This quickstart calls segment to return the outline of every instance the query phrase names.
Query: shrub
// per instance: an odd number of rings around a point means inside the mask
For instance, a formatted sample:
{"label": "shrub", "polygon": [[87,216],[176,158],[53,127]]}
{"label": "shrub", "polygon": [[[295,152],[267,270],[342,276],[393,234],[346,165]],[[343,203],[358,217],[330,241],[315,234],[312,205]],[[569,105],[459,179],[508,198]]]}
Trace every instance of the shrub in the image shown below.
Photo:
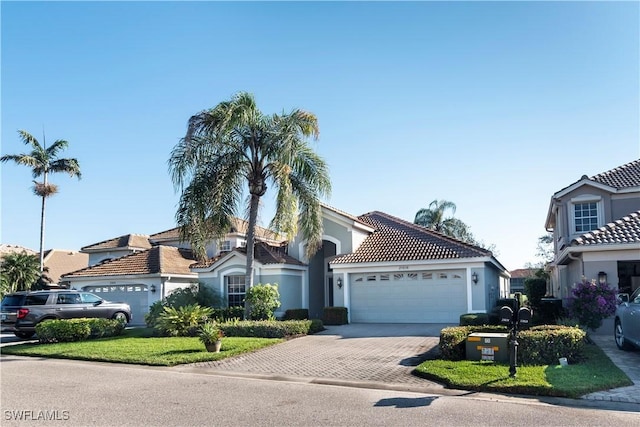
{"label": "shrub", "polygon": [[608,283],[599,284],[594,280],[590,283],[585,280],[576,284],[572,290],[568,305],[568,310],[569,316],[577,319],[581,326],[594,330],[598,328],[602,325],[602,320],[614,314],[616,309],[616,296],[615,291],[610,287]]}
{"label": "shrub", "polygon": [[35,330],[40,343],[70,342],[86,340],[91,336],[91,328],[86,319],[65,319],[63,320],[50,320],[42,322],[36,325]]}
{"label": "shrub", "polygon": [[342,325],[348,323],[348,313],[346,307],[325,307],[323,310],[323,323],[326,325]]}
{"label": "shrub", "polygon": [[545,296],[546,292],[547,283],[544,278],[529,277],[524,280],[524,285],[525,293],[529,301],[529,304],[535,309],[539,308],[541,299]]}
{"label": "shrub", "polygon": [[90,338],[101,338],[106,337],[117,336],[122,334],[125,328],[125,323],[121,321],[114,319],[96,318],[86,319],[86,320],[89,325],[90,329]]}
{"label": "shrub", "polygon": [[289,309],[285,311],[284,320],[304,320],[309,318],[309,313],[308,309]]}
{"label": "shrub", "polygon": [[224,323],[219,326],[226,336],[269,338],[282,338],[310,334],[314,329],[319,327],[318,321],[304,320],[274,321],[276,320],[266,320],[262,321],[237,321]]}
{"label": "shrub", "polygon": [[579,328],[554,325],[544,325],[519,332],[518,337],[519,348],[518,351],[518,362],[524,365],[554,365],[558,363],[558,359],[565,356],[569,362],[578,362],[583,356],[586,333]]}
{"label": "shrub", "polygon": [[486,313],[469,313],[460,315],[460,326],[474,326],[485,325],[490,324],[489,319],[489,315]]}
{"label": "shrub", "polygon": [[[576,361],[581,358],[584,347],[584,332],[578,328],[567,327],[554,325],[546,325],[544,326],[537,326],[525,331],[519,331],[518,336],[518,362],[522,364],[531,365],[557,364],[558,357],[567,357],[569,361]],[[442,359],[456,361],[466,359],[466,340],[469,334],[476,332],[486,332],[505,333],[509,331],[503,326],[465,326],[443,328],[440,335],[440,350]]]}
{"label": "shrub", "polygon": [[223,300],[209,288],[202,284],[193,284],[186,288],[180,288],[173,291],[167,296],[163,300],[154,302],[149,308],[149,312],[145,314],[144,319],[147,326],[151,328],[155,327],[159,317],[163,312],[165,307],[178,308],[186,306],[197,305],[204,307],[220,306]]}
{"label": "shrub", "polygon": [[250,309],[250,320],[275,320],[274,311],[281,305],[279,300],[280,296],[278,290],[277,284],[265,284],[263,285],[259,284],[250,288],[246,293],[245,300]]}
{"label": "shrub", "polygon": [[234,320],[244,320],[244,307],[240,306],[231,306],[233,307],[218,308],[214,308],[212,314],[210,318],[214,319],[218,322],[224,322]]}
{"label": "shrub", "polygon": [[197,336],[197,331],[199,326],[208,320],[209,316],[214,312],[210,307],[202,307],[195,304],[177,308],[169,307],[164,307],[163,311],[158,318],[155,327],[162,335],[171,336]]}
{"label": "shrub", "polygon": [[322,320],[318,319],[311,319],[311,323],[309,331],[309,334],[314,334],[318,332],[322,331],[326,329],[323,324]]}

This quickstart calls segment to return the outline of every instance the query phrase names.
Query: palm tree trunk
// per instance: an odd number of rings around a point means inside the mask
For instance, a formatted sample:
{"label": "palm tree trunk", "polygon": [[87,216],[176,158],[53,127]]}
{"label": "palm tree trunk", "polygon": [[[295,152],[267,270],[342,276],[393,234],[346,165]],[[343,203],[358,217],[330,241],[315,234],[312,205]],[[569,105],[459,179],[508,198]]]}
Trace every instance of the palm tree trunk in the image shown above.
{"label": "palm tree trunk", "polygon": [[[255,234],[255,229],[257,220],[260,196],[253,194],[251,194],[249,214],[249,219],[247,233],[247,240],[246,249],[247,253],[246,262],[246,267],[245,290],[247,292],[253,287],[254,277]],[[249,302],[245,302],[245,319],[249,319],[251,310]]]}
{"label": "palm tree trunk", "polygon": [[[39,253],[40,259],[40,272],[42,273],[44,270],[44,243],[45,221],[45,212],[46,194],[43,194],[42,198],[41,215],[40,239],[40,249]],[[47,173],[45,170],[44,177],[44,188],[48,187],[47,186]]]}

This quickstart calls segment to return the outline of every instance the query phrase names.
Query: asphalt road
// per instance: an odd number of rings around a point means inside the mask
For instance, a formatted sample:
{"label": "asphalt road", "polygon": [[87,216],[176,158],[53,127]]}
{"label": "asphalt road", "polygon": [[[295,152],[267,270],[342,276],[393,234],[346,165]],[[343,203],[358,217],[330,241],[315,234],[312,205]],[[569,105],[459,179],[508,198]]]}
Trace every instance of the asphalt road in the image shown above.
{"label": "asphalt road", "polygon": [[305,383],[219,376],[208,372],[185,372],[172,369],[88,362],[2,356],[0,360],[0,424],[4,426],[213,426],[371,426],[380,425],[403,426],[429,425],[464,426],[600,426],[605,425],[638,426],[639,415],[637,405],[623,404],[606,409],[585,407],[585,402],[560,399],[541,402],[537,400],[471,393],[467,396],[442,396],[387,390],[377,390]]}

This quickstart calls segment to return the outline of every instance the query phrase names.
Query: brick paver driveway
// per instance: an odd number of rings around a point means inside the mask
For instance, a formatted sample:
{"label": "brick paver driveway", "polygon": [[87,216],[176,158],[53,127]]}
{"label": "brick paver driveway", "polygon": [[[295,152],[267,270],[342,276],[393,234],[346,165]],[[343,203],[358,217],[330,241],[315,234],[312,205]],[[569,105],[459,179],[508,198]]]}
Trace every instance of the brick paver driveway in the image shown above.
{"label": "brick paver driveway", "polygon": [[411,370],[437,348],[441,328],[451,325],[436,324],[352,324],[337,326],[327,326],[327,330],[317,334],[294,339],[256,352],[215,362],[202,362],[190,367],[207,368],[217,371],[243,373],[264,374],[321,379],[328,379],[422,386],[433,385],[433,383],[412,375]]}

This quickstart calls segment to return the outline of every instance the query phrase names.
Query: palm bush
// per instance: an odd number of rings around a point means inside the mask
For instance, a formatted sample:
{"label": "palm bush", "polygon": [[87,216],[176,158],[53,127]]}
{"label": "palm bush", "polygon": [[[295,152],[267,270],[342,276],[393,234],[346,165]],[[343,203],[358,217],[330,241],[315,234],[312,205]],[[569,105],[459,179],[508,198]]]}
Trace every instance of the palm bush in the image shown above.
{"label": "palm bush", "polygon": [[196,336],[198,331],[199,326],[206,322],[213,312],[211,308],[207,307],[203,307],[197,304],[193,304],[177,308],[171,307],[164,307],[156,322],[155,329],[159,331],[162,335],[171,336]]}

